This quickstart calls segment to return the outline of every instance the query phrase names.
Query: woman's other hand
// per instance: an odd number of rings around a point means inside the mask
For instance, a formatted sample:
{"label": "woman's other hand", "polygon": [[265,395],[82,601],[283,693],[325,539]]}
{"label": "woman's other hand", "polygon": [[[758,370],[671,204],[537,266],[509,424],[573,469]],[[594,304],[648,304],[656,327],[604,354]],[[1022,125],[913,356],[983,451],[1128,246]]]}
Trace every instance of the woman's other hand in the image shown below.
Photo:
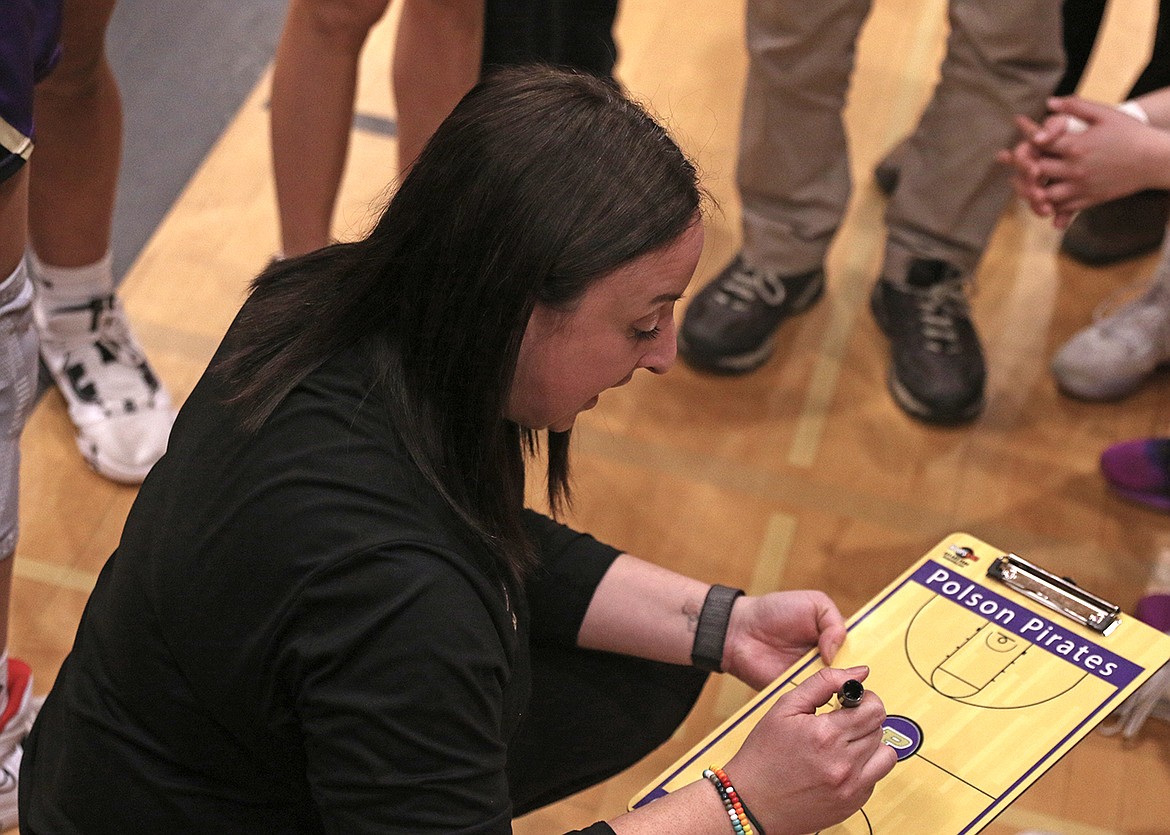
{"label": "woman's other hand", "polygon": [[818,649],[824,663],[829,664],[844,641],[846,634],[843,617],[828,595],[818,591],[785,591],[738,599],[733,609],[724,647],[723,670],[759,690],[766,686],[811,649]]}
{"label": "woman's other hand", "polygon": [[828,703],[847,679],[864,680],[870,671],[865,666],[846,669],[824,668],[781,697],[750,733],[739,751],[725,769],[742,800],[770,835],[793,835],[818,831],[848,818],[868,800],[877,781],[889,774],[896,762],[896,751],[882,743],[882,724],[887,716],[882,701],[873,691],[866,691],[858,707],[833,709],[817,715],[816,709]]}

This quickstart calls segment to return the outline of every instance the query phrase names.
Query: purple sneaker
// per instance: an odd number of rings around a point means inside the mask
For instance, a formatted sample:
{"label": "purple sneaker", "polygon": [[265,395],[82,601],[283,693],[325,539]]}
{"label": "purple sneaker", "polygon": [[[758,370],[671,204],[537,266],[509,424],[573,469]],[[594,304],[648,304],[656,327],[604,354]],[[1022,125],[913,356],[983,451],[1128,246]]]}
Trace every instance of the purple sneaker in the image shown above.
{"label": "purple sneaker", "polygon": [[1170,593],[1150,593],[1139,599],[1135,609],[1135,615],[1138,619],[1160,631],[1170,633]]}
{"label": "purple sneaker", "polygon": [[1105,479],[1118,494],[1128,499],[1170,513],[1170,438],[1149,438],[1122,442],[1107,448],[1101,455],[1100,466]]}

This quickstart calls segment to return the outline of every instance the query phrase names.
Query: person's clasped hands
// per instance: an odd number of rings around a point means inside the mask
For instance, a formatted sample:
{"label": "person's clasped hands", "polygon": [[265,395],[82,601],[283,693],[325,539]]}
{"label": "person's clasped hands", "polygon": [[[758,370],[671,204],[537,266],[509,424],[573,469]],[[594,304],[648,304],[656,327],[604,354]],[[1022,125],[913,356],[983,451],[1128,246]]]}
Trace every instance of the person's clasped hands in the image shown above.
{"label": "person's clasped hands", "polygon": [[1051,217],[1056,228],[1066,229],[1076,212],[1105,201],[1133,193],[1148,186],[1148,171],[1170,140],[1170,133],[1149,126],[1149,118],[1139,104],[1130,101],[1116,107],[1073,97],[1048,99],[1049,112],[1041,125],[1024,115],[1016,115],[1016,122],[1023,138],[1011,149],[1000,152],[999,160],[1013,167],[1013,185],[1017,194],[1040,217]]}

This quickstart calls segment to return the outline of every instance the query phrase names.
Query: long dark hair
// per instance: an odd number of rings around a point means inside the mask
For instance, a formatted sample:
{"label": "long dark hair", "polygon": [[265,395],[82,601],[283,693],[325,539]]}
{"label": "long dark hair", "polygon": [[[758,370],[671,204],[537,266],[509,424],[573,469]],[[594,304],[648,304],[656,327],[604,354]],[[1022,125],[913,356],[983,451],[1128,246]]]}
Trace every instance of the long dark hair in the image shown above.
{"label": "long dark hair", "polygon": [[[340,349],[356,345],[368,359],[411,457],[427,479],[513,576],[521,576],[533,559],[521,526],[525,450],[535,449],[536,437],[503,417],[525,327],[536,303],[570,310],[591,283],[629,261],[673,242],[695,221],[702,201],[694,167],[655,119],[608,84],[587,76],[541,66],[497,71],[475,87],[436,131],[370,234],[357,242],[335,245],[299,259],[276,263],[258,277],[235,327],[236,347],[221,367],[247,430],[256,430],[299,382]],[[549,433],[548,443],[548,494],[554,509],[568,497],[568,433]]]}

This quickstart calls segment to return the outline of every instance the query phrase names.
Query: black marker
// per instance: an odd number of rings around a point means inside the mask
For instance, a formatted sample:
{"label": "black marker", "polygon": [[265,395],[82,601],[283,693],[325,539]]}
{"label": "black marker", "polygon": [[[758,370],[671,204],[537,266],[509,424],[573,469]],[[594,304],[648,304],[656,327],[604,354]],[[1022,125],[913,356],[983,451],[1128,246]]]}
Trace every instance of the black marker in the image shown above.
{"label": "black marker", "polygon": [[837,695],[840,705],[845,708],[852,708],[858,706],[861,702],[865,692],[864,687],[861,682],[854,679],[849,679],[841,687]]}

